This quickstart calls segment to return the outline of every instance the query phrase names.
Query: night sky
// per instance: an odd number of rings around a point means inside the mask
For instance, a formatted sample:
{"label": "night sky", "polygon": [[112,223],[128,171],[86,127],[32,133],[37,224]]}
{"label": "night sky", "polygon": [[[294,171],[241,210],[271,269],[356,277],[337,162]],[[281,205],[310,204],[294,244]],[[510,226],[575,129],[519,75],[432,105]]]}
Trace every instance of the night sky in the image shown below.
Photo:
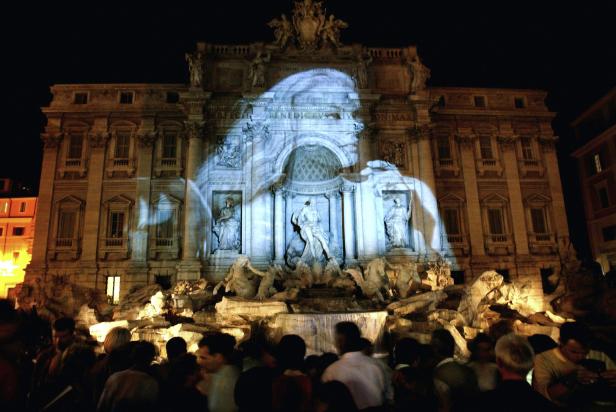
{"label": "night sky", "polygon": [[[417,44],[424,63],[433,70],[429,85],[519,88],[536,88],[548,91],[547,107],[559,114],[553,125],[561,140],[558,144],[562,179],[574,243],[582,254],[587,254],[582,211],[578,195],[578,184],[570,154],[577,145],[568,126],[584,109],[616,85],[616,1],[580,2],[549,1],[519,2],[471,2],[326,0],[323,4],[327,11],[348,22],[350,27],[342,32],[343,43],[362,43],[368,46],[396,47]],[[226,44],[273,40],[272,30],[265,23],[283,13],[291,15],[292,0],[260,1],[183,1],[141,2],[126,0],[122,2],[96,2],[96,6],[54,1],[3,6],[2,42],[5,101],[6,108],[3,112],[3,159],[0,163],[0,176],[14,177],[37,190],[42,150],[39,136],[45,121],[39,109],[50,101],[49,86],[57,83],[188,82],[184,53],[193,49],[196,41]]]}

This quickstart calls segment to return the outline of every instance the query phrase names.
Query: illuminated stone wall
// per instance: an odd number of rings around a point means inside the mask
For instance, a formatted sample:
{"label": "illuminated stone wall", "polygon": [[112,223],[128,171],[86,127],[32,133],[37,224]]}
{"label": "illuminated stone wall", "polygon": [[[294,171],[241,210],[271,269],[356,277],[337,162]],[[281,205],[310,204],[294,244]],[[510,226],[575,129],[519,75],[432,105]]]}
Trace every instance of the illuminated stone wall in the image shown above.
{"label": "illuminated stone wall", "polygon": [[[78,283],[103,289],[108,276],[120,276],[122,294],[133,285],[152,283],[165,276],[171,280],[199,278],[219,279],[239,253],[247,255],[257,267],[273,262],[292,265],[292,255],[304,246],[291,219],[309,199],[320,214],[320,226],[333,254],[341,264],[364,263],[377,256],[422,262],[438,255],[447,257],[468,282],[486,269],[507,270],[511,280],[529,283],[538,302],[541,295],[540,269],[560,271],[560,254],[568,244],[567,226],[550,122],[554,115],[544,105],[544,91],[429,87],[414,91],[409,61],[412,49],[367,48],[357,45],[306,51],[269,45],[222,46],[199,43],[196,50],[204,55],[201,85],[167,84],[53,85],[53,101],[43,110],[49,121],[42,137],[45,144],[34,252],[28,275],[69,274]],[[263,82],[254,80],[251,64],[259,53],[270,56],[263,65]],[[394,198],[409,215],[409,226],[397,227]],[[360,62],[370,61],[364,74]]]}

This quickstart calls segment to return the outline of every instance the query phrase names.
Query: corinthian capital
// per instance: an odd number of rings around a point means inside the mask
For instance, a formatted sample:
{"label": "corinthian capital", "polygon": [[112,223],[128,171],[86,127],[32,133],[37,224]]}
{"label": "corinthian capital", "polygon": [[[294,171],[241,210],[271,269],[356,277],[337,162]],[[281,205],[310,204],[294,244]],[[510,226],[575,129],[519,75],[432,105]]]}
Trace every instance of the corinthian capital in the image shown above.
{"label": "corinthian capital", "polygon": [[43,141],[45,149],[46,148],[57,148],[59,145],[62,139],[63,135],[63,133],[43,133],[39,136],[41,136],[41,140]]}
{"label": "corinthian capital", "polygon": [[194,139],[192,138],[202,139],[204,135],[205,129],[205,121],[185,121],[185,132],[186,130],[185,137],[188,139]]}
{"label": "corinthian capital", "polygon": [[88,134],[88,142],[91,148],[104,148],[110,138],[110,133],[105,131],[106,132],[92,132]]}
{"label": "corinthian capital", "polygon": [[152,147],[156,140],[158,136],[158,132],[156,131],[152,131],[148,132],[142,132],[137,135],[137,139],[139,147]]}

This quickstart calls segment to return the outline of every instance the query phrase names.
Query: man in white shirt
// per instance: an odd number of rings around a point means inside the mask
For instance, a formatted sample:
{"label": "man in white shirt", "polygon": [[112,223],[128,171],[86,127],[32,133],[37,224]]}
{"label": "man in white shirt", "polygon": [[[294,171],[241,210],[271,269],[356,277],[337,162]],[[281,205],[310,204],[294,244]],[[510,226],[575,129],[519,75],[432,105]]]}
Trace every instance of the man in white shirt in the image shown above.
{"label": "man in white shirt", "polygon": [[358,409],[363,409],[381,406],[385,405],[387,388],[386,379],[382,370],[372,359],[361,352],[361,336],[357,325],[351,322],[340,322],[335,325],[335,344],[341,356],[339,360],[335,362],[326,369],[322,377],[322,382],[340,381],[348,388]]}
{"label": "man in white shirt", "polygon": [[236,341],[234,337],[228,334],[222,333],[214,333],[204,337],[198,344],[199,348],[196,353],[197,357],[197,363],[199,364],[209,381],[203,381],[197,388],[208,397],[208,407],[211,412],[234,412],[238,410],[237,406],[234,399],[234,393],[235,385],[239,377],[240,372],[238,368],[230,363]]}

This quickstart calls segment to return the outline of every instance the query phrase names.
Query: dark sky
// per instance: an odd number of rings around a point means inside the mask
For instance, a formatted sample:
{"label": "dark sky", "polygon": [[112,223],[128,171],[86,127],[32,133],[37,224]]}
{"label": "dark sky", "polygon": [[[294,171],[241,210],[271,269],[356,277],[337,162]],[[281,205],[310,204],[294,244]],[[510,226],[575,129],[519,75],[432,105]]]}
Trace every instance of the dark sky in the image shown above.
{"label": "dark sky", "polygon": [[[585,249],[581,209],[577,200],[578,185],[569,155],[575,145],[567,125],[589,105],[616,85],[616,32],[613,27],[616,14],[616,1],[578,2],[552,1],[508,2],[495,0],[491,2],[393,1],[325,0],[326,11],[348,22],[350,27],[343,31],[342,40],[346,43],[358,42],[370,46],[402,46],[417,44],[424,61],[432,70],[431,85],[525,88],[539,88],[549,92],[547,105],[559,114],[553,125],[561,140],[558,145],[563,183],[573,235],[583,253]],[[57,1],[29,2],[3,7],[2,39],[5,100],[8,110],[3,111],[4,158],[0,165],[0,175],[19,179],[36,188],[40,174],[41,146],[39,135],[45,123],[39,108],[50,101],[49,86],[56,83],[139,82],[188,82],[183,55],[199,40],[215,43],[243,43],[272,40],[272,30],[265,25],[272,18],[291,11],[292,0],[242,1],[146,1],[97,2],[95,6]]]}

